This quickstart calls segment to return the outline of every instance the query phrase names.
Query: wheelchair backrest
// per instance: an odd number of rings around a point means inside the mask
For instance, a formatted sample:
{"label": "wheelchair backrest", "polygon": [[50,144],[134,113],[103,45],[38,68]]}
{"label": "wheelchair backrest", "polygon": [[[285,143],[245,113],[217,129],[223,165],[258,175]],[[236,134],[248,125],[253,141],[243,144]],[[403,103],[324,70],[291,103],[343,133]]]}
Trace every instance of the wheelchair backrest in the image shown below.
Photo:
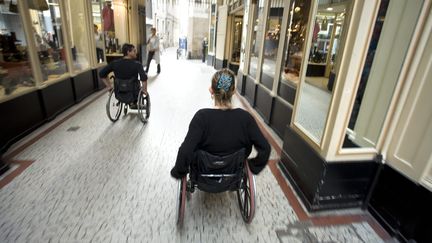
{"label": "wheelchair backrest", "polygon": [[115,96],[120,102],[125,103],[130,103],[137,100],[139,89],[140,89],[139,84],[137,78],[127,79],[114,78],[114,90]]}
{"label": "wheelchair backrest", "polygon": [[245,150],[244,148],[232,154],[222,156],[214,155],[202,150],[198,150],[195,157],[196,159],[194,168],[191,168],[191,178],[198,186],[202,190],[209,192],[220,192],[234,189],[237,187],[242,175],[245,161]]}
{"label": "wheelchair backrest", "polygon": [[119,92],[130,92],[136,89],[137,84],[137,80],[136,78],[126,79],[114,78],[114,88]]}

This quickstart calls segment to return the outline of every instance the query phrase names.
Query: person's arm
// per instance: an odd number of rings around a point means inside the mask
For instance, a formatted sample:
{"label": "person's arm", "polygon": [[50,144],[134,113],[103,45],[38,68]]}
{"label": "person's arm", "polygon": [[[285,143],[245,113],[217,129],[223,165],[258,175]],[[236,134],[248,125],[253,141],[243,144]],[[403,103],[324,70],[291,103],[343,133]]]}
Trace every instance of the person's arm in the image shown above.
{"label": "person's arm", "polygon": [[193,158],[193,155],[196,149],[202,138],[204,130],[204,125],[198,111],[190,123],[188,132],[182,144],[179,149],[175,165],[170,172],[172,177],[177,178],[175,179],[180,179],[186,175],[189,171],[189,166]]}
{"label": "person's arm", "polygon": [[271,148],[265,137],[263,135],[256,122],[252,116],[250,116],[250,119],[248,129],[249,136],[250,140],[254,146],[257,151],[257,155],[255,158],[249,159],[249,167],[253,174],[257,174],[262,171],[265,167],[268,161],[270,155],[271,149]]}
{"label": "person's arm", "polygon": [[108,89],[108,91],[111,91],[113,88],[111,84],[107,79],[108,74],[113,71],[112,65],[110,64],[109,64],[103,68],[99,73],[99,76],[104,83]]}
{"label": "person's arm", "polygon": [[142,86],[141,84],[141,89],[146,95],[148,94],[147,91],[147,82],[148,78],[144,70],[144,67],[139,63],[137,63],[138,67],[138,71],[140,79]]}

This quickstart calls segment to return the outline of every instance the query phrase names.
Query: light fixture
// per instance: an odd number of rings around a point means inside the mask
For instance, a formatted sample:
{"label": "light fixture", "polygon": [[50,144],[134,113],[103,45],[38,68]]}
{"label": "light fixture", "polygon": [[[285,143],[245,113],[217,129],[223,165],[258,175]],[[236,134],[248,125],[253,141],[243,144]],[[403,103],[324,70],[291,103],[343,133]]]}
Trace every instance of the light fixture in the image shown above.
{"label": "light fixture", "polygon": [[328,7],[327,9],[326,7],[326,10],[331,11],[333,11],[333,8],[332,7]]}

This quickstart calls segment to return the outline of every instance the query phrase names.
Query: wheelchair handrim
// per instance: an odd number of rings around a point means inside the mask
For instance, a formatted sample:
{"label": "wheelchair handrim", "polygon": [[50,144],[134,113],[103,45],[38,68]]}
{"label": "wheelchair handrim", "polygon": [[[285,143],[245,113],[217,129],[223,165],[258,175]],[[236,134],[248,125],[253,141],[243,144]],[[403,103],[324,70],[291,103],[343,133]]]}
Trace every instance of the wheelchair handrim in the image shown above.
{"label": "wheelchair handrim", "polygon": [[255,180],[254,176],[251,172],[247,163],[246,161],[245,166],[245,171],[238,190],[237,193],[239,206],[243,219],[246,223],[251,223],[253,219],[255,211]]}
{"label": "wheelchair handrim", "polygon": [[150,109],[151,105],[150,102],[150,98],[148,94],[144,97],[144,96],[143,92],[140,91],[138,98],[138,115],[142,122],[146,122],[148,119],[150,115]]}
{"label": "wheelchair handrim", "polygon": [[[114,91],[111,91],[109,95],[109,97],[108,101],[106,105],[106,112],[109,119],[114,122],[118,120],[120,116],[122,110],[123,104],[115,98]],[[113,107],[116,106],[115,116],[112,116],[111,107]]]}

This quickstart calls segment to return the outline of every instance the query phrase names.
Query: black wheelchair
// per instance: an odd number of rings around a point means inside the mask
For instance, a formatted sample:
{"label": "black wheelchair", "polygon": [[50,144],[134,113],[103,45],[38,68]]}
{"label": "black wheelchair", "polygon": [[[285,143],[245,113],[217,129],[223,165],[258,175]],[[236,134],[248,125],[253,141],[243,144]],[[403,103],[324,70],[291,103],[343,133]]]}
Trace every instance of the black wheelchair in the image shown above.
{"label": "black wheelchair", "polygon": [[[197,151],[195,157],[194,162],[190,167],[190,173],[180,180],[178,186],[177,211],[177,225],[182,227],[185,211],[186,201],[191,198],[191,195],[197,188],[202,191],[210,193],[216,193],[228,191],[236,191],[240,210],[244,222],[251,223],[254,217],[256,204],[255,201],[255,179],[249,168],[245,155],[245,148],[226,156],[217,156],[201,150]],[[189,175],[189,181],[187,178]]]}
{"label": "black wheelchair", "polygon": [[[108,100],[106,106],[106,112],[109,118],[112,122],[116,122],[119,118],[123,109],[124,115],[126,115],[129,109],[133,110],[137,110],[138,115],[140,119],[143,123],[146,123],[150,115],[150,110],[151,106],[149,94],[144,94],[141,89],[140,82],[135,79],[120,79],[112,77],[114,80],[114,88],[110,91]],[[136,100],[136,107],[131,106]]]}

